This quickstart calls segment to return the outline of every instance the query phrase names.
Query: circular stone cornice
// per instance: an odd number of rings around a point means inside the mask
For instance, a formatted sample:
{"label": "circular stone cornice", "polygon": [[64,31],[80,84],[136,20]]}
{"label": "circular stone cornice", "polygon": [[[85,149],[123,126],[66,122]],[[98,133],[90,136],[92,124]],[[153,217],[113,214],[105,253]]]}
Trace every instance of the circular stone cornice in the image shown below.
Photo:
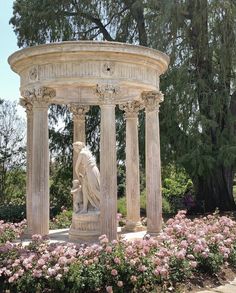
{"label": "circular stone cornice", "polygon": [[159,90],[159,81],[160,75],[166,71],[169,63],[169,57],[165,54],[156,50],[141,46],[114,42],[80,41],[53,43],[25,48],[16,52],[9,57],[8,61],[11,67],[20,77],[20,90],[22,93],[26,91],[33,91],[38,88],[44,87],[53,89],[56,93],[55,97],[50,101],[53,103],[66,104],[77,103],[87,105],[96,105],[101,103],[101,96],[97,95],[97,87],[105,84],[106,86],[119,88],[119,93],[113,97],[116,104],[124,103],[139,98],[143,91],[152,91]]}
{"label": "circular stone cornice", "polygon": [[[108,52],[110,56],[115,56],[115,59],[127,55],[131,62],[133,61],[144,63],[150,63],[150,65],[157,66],[160,74],[162,74],[167,70],[169,62],[169,57],[165,54],[161,52],[147,47],[117,42],[112,42],[104,41],[106,42],[92,41],[66,41],[68,42],[53,43],[35,46],[30,47],[19,50],[12,54],[8,59],[8,61],[13,71],[20,74],[21,70],[25,67],[27,61],[41,59],[42,63],[46,58],[54,57],[59,60],[71,60],[72,53],[74,56],[79,55],[82,57],[89,54],[95,58],[99,55],[104,55],[105,57]],[[33,68],[31,72],[31,77],[34,78],[36,74]],[[103,71],[107,65],[109,69],[109,63],[104,65]]]}

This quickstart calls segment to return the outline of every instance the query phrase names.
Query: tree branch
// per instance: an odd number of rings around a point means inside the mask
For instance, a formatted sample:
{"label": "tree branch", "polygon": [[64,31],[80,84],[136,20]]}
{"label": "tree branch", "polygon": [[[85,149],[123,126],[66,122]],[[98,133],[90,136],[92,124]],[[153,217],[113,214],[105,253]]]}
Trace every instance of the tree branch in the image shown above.
{"label": "tree branch", "polygon": [[109,33],[105,27],[102,23],[100,19],[93,16],[91,14],[79,11],[75,12],[63,11],[64,15],[69,16],[80,16],[85,18],[96,24],[106,40],[109,41],[114,41],[114,40]]}

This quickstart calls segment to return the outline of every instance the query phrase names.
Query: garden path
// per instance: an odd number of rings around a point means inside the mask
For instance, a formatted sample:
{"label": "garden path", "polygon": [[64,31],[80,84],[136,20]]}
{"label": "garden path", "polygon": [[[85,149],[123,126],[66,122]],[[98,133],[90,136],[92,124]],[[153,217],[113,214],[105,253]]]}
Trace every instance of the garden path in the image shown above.
{"label": "garden path", "polygon": [[207,290],[201,291],[197,293],[236,293],[236,278],[228,284],[223,285],[218,287]]}

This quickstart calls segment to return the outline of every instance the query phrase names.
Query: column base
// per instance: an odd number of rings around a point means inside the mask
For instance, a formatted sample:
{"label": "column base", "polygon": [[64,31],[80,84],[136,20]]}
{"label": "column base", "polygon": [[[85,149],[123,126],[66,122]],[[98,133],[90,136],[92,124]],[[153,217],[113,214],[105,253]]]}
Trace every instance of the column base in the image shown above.
{"label": "column base", "polygon": [[27,227],[26,227],[23,233],[22,237],[24,238],[31,239],[33,234],[32,231],[32,229],[30,229]]}
{"label": "column base", "polygon": [[98,242],[98,239],[101,234],[100,223],[100,211],[95,211],[97,212],[90,212],[83,214],[79,214],[73,213],[72,218],[72,223],[69,232],[69,240],[74,241],[81,243],[85,243]]}
{"label": "column base", "polygon": [[146,229],[146,227],[142,225],[140,221],[137,222],[127,221],[125,226],[122,229],[122,231],[127,232],[134,232],[145,231]]}
{"label": "column base", "polygon": [[150,235],[148,236],[154,237],[158,236],[160,234],[160,230],[159,232],[150,232],[146,231],[148,232],[144,235]]}

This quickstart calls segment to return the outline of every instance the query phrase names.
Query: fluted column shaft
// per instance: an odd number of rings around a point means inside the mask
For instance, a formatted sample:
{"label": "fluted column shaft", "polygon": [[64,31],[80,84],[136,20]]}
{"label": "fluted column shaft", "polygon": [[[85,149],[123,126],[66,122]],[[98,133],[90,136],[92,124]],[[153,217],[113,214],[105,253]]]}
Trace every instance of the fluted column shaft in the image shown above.
{"label": "fluted column shaft", "polygon": [[32,186],[32,200],[33,214],[32,229],[34,234],[38,234],[47,235],[49,232],[49,156],[48,133],[48,104],[38,106],[36,103],[33,107],[34,114],[33,125],[33,150],[32,155],[33,163]]}
{"label": "fluted column shaft", "polygon": [[161,183],[161,171],[160,148],[159,119],[159,104],[163,99],[163,95],[159,92],[152,92],[144,92],[142,96],[145,104],[146,119],[145,126],[145,133],[146,163],[146,183],[147,205],[147,232],[150,234],[155,234],[161,231],[162,223],[162,206]]}
{"label": "fluted column shaft", "polygon": [[48,105],[51,98],[55,96],[55,91],[49,88],[41,87],[42,88],[33,89],[25,91],[24,96],[28,98],[31,102],[33,107],[33,129],[32,152],[32,222],[32,234],[36,234],[47,235],[49,232],[49,153],[48,130]]}
{"label": "fluted column shaft", "polygon": [[138,230],[142,228],[140,220],[140,187],[139,164],[139,154],[138,131],[138,114],[139,110],[143,108],[139,102],[133,101],[135,102],[130,102],[123,105],[120,105],[120,109],[125,110],[126,128],[126,189],[127,215],[126,230],[130,231],[134,231]]}
{"label": "fluted column shaft", "polygon": [[101,233],[106,234],[109,240],[117,239],[117,173],[116,150],[116,140],[115,117],[115,110],[114,97],[117,93],[117,89],[111,85],[103,85],[97,87],[97,91],[100,97],[101,119],[101,127],[100,150],[100,171],[101,181],[100,185],[101,195]]}
{"label": "fluted column shaft", "polygon": [[[73,142],[77,142],[78,141],[86,143],[85,123],[86,112],[87,113],[89,109],[89,106],[85,106],[76,104],[71,104],[69,107],[69,108],[73,115]],[[77,176],[75,171],[75,167],[78,156],[78,155],[73,149],[73,180],[77,179]]]}
{"label": "fluted column shaft", "polygon": [[26,184],[26,209],[27,227],[26,234],[28,235],[32,235],[32,216],[33,218],[32,209],[32,158],[33,138],[33,111],[31,102],[28,100],[23,98],[21,99],[20,100],[20,105],[24,107],[26,109],[27,119],[27,144],[26,148],[27,154],[26,161],[27,159],[26,173],[27,171]]}

